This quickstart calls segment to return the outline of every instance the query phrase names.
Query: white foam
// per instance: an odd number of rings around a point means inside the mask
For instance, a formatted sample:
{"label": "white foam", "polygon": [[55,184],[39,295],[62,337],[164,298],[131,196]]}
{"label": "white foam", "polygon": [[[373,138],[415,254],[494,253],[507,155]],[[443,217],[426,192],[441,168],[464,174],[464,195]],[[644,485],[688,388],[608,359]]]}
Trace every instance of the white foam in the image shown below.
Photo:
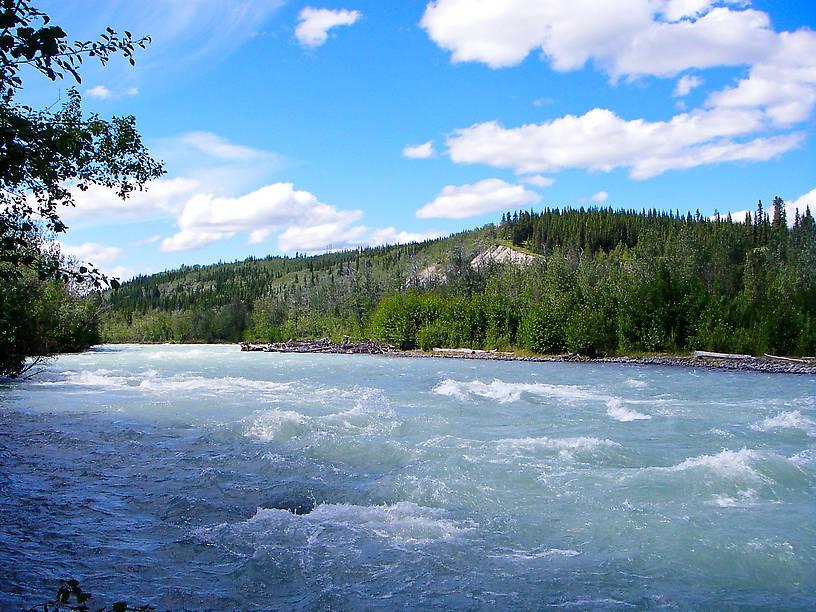
{"label": "white foam", "polygon": [[341,526],[352,529],[361,529],[384,539],[403,544],[424,544],[432,542],[450,540],[472,527],[463,525],[447,518],[444,511],[420,506],[411,502],[399,502],[393,505],[371,506],[360,506],[348,504],[322,504],[316,507],[314,511],[305,517],[309,523],[324,525]]}
{"label": "white foam", "polygon": [[319,504],[309,514],[295,515],[286,510],[263,508],[258,508],[252,518],[237,524],[227,523],[195,531],[199,536],[217,543],[224,542],[226,533],[236,537],[245,544],[258,546],[264,545],[270,540],[277,542],[282,534],[295,532],[299,541],[309,544],[322,543],[332,539],[341,543],[349,543],[349,539],[376,538],[396,547],[407,546],[420,546],[436,542],[450,541],[473,529],[476,524],[448,519],[446,511],[420,506],[411,502],[399,502],[392,505],[363,506],[350,504]]}
{"label": "white foam", "polygon": [[208,358],[212,357],[212,351],[201,348],[190,348],[179,345],[174,347],[163,350],[154,350],[145,352],[143,358],[160,361],[169,360],[191,359]]}
{"label": "white foam", "polygon": [[538,437],[529,437],[527,438],[511,438],[499,440],[498,444],[499,450],[514,451],[530,451],[543,450],[560,451],[564,450],[571,451],[589,451],[601,448],[621,447],[619,443],[610,440],[591,437],[558,438]]}
{"label": "white foam", "polygon": [[704,455],[687,459],[679,464],[665,469],[673,471],[682,471],[698,469],[705,469],[713,471],[719,475],[729,477],[744,475],[759,476],[750,463],[759,457],[757,451],[746,449],[742,449],[738,451],[723,450],[715,455]]}
{"label": "white foam", "polygon": [[139,384],[139,390],[156,394],[197,391],[207,393],[232,393],[250,391],[265,393],[274,393],[292,390],[292,383],[277,383],[268,381],[248,379],[241,377],[233,377],[211,378],[199,376],[179,375],[168,377],[158,377],[150,371]]}
{"label": "white foam", "polygon": [[594,399],[601,397],[589,391],[584,387],[572,385],[555,385],[543,383],[510,383],[495,379],[490,384],[477,380],[465,382],[447,379],[437,385],[433,390],[437,394],[465,400],[472,396],[477,396],[498,401],[502,403],[518,401],[523,393],[527,393],[541,397],[562,399],[568,401]]}
{"label": "white foam", "polygon": [[607,403],[607,414],[618,421],[625,422],[629,422],[637,420],[647,420],[652,418],[651,415],[644,414],[627,408],[623,405],[622,401],[618,398],[612,398]]}
{"label": "white foam", "polygon": [[755,500],[756,492],[752,489],[738,491],[736,498],[735,496],[718,495],[714,497],[713,504],[723,508],[738,507],[747,507],[755,505]]}
{"label": "white foam", "polygon": [[128,377],[117,375],[112,370],[100,369],[91,371],[87,370],[75,371],[71,370],[67,370],[57,373],[57,380],[36,380],[33,384],[40,386],[49,386],[70,385],[88,388],[100,387],[103,390],[109,390],[113,388],[122,388],[127,387],[130,380]]}
{"label": "white foam", "polygon": [[810,434],[816,433],[816,422],[809,418],[803,415],[797,410],[793,411],[783,412],[773,417],[766,418],[762,422],[751,425],[752,429],[765,432],[777,429],[798,429],[806,432]]}
{"label": "white foam", "polygon": [[790,461],[794,464],[800,467],[803,466],[812,466],[816,467],[816,449],[806,449],[790,457]]}
{"label": "white foam", "polygon": [[262,441],[286,440],[301,434],[309,430],[310,417],[294,411],[273,408],[265,411],[253,417],[247,430],[247,435]]}
{"label": "white foam", "polygon": [[736,497],[725,495],[718,495],[714,496],[713,504],[722,508],[746,508],[755,504],[756,500],[756,491],[749,489],[745,491],[738,491]]}
{"label": "white foam", "polygon": [[502,559],[511,558],[521,560],[531,560],[556,557],[574,557],[581,554],[579,551],[571,549],[561,549],[555,548],[545,549],[545,548],[528,551],[520,550],[511,550],[501,555],[490,555],[491,558]]}
{"label": "white foam", "polygon": [[34,385],[47,386],[71,385],[91,390],[95,388],[104,391],[115,389],[129,389],[150,394],[171,394],[193,392],[204,394],[239,393],[250,391],[266,395],[291,391],[294,383],[278,383],[269,381],[248,379],[241,377],[218,377],[214,378],[195,375],[180,374],[162,377],[155,369],[149,369],[124,376],[120,372],[104,369],[95,370],[67,370],[57,373],[55,379],[34,381]]}
{"label": "white foam", "polygon": [[647,382],[641,380],[629,378],[625,382],[625,384],[631,387],[640,389],[648,386]]}

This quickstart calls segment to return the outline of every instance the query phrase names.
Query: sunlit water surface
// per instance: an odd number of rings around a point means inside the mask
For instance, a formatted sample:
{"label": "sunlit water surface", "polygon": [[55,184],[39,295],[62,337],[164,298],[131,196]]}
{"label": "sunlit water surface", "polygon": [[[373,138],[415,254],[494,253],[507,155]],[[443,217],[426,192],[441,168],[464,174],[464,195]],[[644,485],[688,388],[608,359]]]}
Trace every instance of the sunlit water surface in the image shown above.
{"label": "sunlit water surface", "polygon": [[30,607],[53,596],[56,578],[75,577],[99,605],[121,600],[176,610],[451,608],[741,608],[816,608],[816,379],[803,377],[608,365],[520,363],[357,356],[242,353],[234,346],[119,346],[61,357],[33,380],[0,384],[0,609]]}

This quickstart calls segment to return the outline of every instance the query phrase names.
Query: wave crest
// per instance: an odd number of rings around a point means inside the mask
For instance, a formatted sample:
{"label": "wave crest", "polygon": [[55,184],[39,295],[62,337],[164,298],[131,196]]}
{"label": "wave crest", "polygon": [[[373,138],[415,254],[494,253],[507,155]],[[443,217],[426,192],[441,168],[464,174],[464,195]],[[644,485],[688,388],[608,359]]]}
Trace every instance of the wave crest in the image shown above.
{"label": "wave crest", "polygon": [[607,402],[607,414],[611,417],[622,422],[629,422],[637,420],[648,420],[652,418],[651,415],[644,414],[625,407],[619,398],[613,398]]}
{"label": "wave crest", "polygon": [[489,383],[485,383],[477,379],[469,382],[458,381],[451,379],[446,379],[433,388],[434,393],[466,401],[471,396],[475,396],[495,400],[501,403],[519,401],[524,393],[546,398],[554,398],[569,401],[593,399],[601,398],[584,387],[573,385],[555,385],[544,383],[510,383],[495,379]]}

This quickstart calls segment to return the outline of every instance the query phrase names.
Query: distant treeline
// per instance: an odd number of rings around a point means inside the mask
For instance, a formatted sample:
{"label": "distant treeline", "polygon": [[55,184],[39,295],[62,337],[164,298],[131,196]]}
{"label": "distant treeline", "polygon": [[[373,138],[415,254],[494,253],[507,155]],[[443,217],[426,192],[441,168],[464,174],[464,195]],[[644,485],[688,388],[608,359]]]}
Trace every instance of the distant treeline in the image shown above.
{"label": "distant treeline", "polygon": [[[809,210],[799,211],[789,228],[782,200],[776,199],[770,215],[760,206],[746,220],[654,211],[616,211],[609,209],[551,210],[505,214],[500,225],[416,245],[361,250],[310,257],[272,258],[181,270],[137,279],[106,295],[110,307],[102,322],[102,337],[109,341],[266,341],[346,335],[387,341],[405,348],[424,347],[523,348],[536,353],[580,352],[586,355],[700,349],[732,352],[801,354],[816,354],[816,224]],[[470,262],[477,253],[498,242],[541,256],[525,266],[490,264],[474,269]]]}

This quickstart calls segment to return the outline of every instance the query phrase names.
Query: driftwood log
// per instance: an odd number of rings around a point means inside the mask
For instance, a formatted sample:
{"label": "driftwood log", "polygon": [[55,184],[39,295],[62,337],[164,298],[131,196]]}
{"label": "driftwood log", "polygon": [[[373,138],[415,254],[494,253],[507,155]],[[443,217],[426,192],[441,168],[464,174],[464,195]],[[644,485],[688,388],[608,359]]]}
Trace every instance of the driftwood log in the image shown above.
{"label": "driftwood log", "polygon": [[395,346],[370,340],[358,341],[346,337],[342,343],[335,343],[326,338],[318,340],[291,340],[281,343],[259,344],[241,343],[241,351],[247,351],[280,352],[285,353],[329,353],[352,354],[386,354],[395,350]]}

